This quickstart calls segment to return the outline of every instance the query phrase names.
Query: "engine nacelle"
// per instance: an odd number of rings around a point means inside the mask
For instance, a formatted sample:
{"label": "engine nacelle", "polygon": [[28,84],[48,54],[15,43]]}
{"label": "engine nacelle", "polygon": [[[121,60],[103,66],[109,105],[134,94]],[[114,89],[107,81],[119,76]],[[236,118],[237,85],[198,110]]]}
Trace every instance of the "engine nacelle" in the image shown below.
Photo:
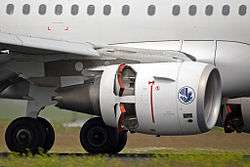
{"label": "engine nacelle", "polygon": [[[208,64],[193,62],[171,62],[167,63],[136,64],[126,65],[125,64],[108,66],[97,69],[103,71],[99,79],[90,86],[77,86],[78,91],[73,91],[79,107],[79,111],[87,113],[92,113],[97,115],[101,115],[105,123],[110,126],[117,127],[121,130],[128,130],[132,132],[138,132],[159,135],[186,135],[202,133],[206,132],[213,128],[217,120],[221,103],[221,82],[218,70],[213,66]],[[59,102],[57,106],[64,108],[76,110],[72,104],[72,99],[65,100],[67,96],[59,91],[58,93],[60,98],[55,99]],[[85,100],[81,106],[80,101]],[[92,91],[95,86],[96,91]],[[91,92],[95,92],[92,96]],[[74,97],[72,95],[67,97]]]}
{"label": "engine nacelle", "polygon": [[219,72],[211,65],[193,62],[184,62],[182,63],[168,63],[146,64],[139,64],[127,66],[123,65],[106,67],[102,75],[100,86],[100,102],[101,114],[105,123],[111,126],[118,126],[120,129],[124,127],[132,131],[151,134],[166,135],[182,135],[202,133],[207,131],[214,127],[218,117],[221,100],[221,84]]}

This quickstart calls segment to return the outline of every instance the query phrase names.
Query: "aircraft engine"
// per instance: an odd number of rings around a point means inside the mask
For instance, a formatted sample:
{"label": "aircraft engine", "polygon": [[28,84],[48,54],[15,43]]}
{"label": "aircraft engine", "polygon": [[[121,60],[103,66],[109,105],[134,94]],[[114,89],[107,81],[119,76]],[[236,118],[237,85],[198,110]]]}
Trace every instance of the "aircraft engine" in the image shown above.
{"label": "aircraft engine", "polygon": [[128,130],[132,132],[138,132],[159,135],[188,135],[202,133],[206,132],[213,128],[217,120],[221,104],[221,82],[218,70],[213,66],[208,64],[195,62],[171,62],[167,63],[132,64],[128,65],[124,64],[108,66],[96,69],[103,72],[91,82],[83,85],[78,85],[57,89],[58,96],[53,99],[57,101],[57,107],[101,116],[106,124],[113,127],[117,127],[120,131],[124,130]]}

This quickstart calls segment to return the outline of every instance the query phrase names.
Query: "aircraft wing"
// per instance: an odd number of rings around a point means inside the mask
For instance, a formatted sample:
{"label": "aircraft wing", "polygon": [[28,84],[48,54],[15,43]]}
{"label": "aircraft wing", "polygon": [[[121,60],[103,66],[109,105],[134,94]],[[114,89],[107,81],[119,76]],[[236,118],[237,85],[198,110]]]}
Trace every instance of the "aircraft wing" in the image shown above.
{"label": "aircraft wing", "polygon": [[108,46],[97,50],[99,53],[100,57],[110,58],[126,60],[143,63],[153,63],[166,62],[185,61],[196,61],[195,57],[191,55],[178,51],[168,50],[161,50],[143,49],[126,47],[114,46]]}
{"label": "aircraft wing", "polygon": [[8,33],[0,32],[0,49],[3,50],[10,50],[14,52],[17,52],[29,54],[47,54],[45,55],[56,53],[69,53],[78,55],[89,56],[98,56],[98,53],[91,44],[87,43],[76,43],[72,42],[64,41],[49,39],[32,37]]}
{"label": "aircraft wing", "polygon": [[143,62],[141,63],[150,62],[163,62],[176,61],[176,59],[180,59],[184,61],[195,61],[195,58],[190,55],[183,53],[175,51],[163,51],[147,49],[138,49],[126,47],[114,46],[110,45],[99,47],[95,46],[95,44],[87,43],[80,43],[69,41],[65,41],[43,38],[33,37],[2,32],[0,32],[0,50],[9,50],[15,53],[20,53],[23,55],[50,55],[71,54],[86,57],[94,57],[104,59],[119,59],[128,60],[134,62]]}

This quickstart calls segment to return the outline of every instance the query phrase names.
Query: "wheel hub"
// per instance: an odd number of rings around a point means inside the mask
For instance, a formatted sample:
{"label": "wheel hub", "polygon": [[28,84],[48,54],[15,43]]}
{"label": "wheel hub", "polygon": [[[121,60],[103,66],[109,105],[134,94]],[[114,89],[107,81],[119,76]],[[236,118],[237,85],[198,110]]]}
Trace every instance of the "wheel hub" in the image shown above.
{"label": "wheel hub", "polygon": [[18,131],[16,135],[16,139],[19,144],[25,146],[30,144],[32,140],[32,136],[30,131],[26,129],[22,129],[18,130]]}
{"label": "wheel hub", "polygon": [[99,147],[103,145],[104,145],[107,140],[108,136],[107,137],[107,133],[103,128],[99,127],[94,127],[90,129],[87,135],[87,140],[88,138],[89,143],[95,147]]}

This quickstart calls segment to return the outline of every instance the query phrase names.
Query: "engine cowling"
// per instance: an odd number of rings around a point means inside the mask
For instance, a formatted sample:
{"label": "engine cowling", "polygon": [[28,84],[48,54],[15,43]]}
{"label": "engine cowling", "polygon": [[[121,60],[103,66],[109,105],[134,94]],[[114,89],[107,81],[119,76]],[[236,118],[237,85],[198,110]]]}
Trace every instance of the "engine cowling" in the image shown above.
{"label": "engine cowling", "polygon": [[[129,130],[132,132],[137,132],[160,135],[186,135],[202,133],[206,132],[213,128],[217,120],[221,103],[221,82],[218,70],[213,66],[208,64],[193,62],[171,62],[167,63],[135,64],[128,65],[122,64],[109,66],[97,69],[103,71],[99,78],[89,86],[78,86],[79,91],[75,91],[74,96],[79,92],[78,101],[81,100],[80,92],[86,92],[84,99],[89,102],[87,106],[84,101],[81,112],[91,113],[97,115],[101,115],[105,123],[110,126],[117,127],[121,130]],[[62,108],[72,108],[65,97],[65,91],[63,93],[58,92],[60,98],[57,98],[58,106]],[[92,94],[94,86],[97,90]],[[81,106],[80,102],[76,104]],[[88,99],[86,100],[87,93]]]}

